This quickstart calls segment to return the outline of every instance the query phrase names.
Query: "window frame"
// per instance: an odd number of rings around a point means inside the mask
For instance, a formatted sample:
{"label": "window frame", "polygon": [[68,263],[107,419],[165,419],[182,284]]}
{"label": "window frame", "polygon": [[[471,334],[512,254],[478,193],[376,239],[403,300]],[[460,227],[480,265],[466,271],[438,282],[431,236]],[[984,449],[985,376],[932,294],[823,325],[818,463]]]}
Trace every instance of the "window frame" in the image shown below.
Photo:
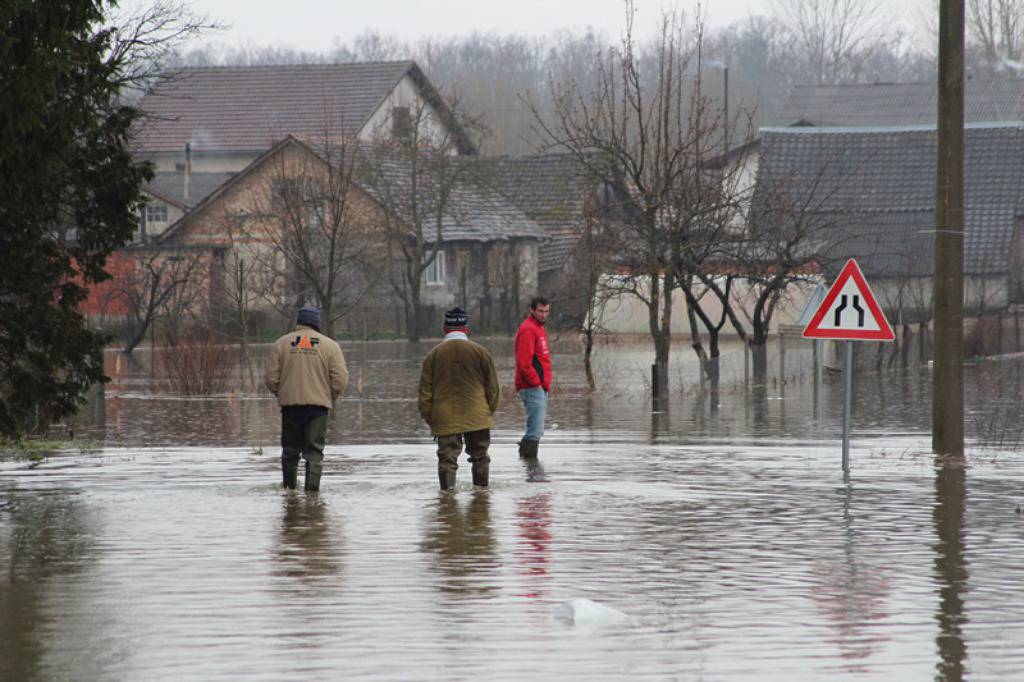
{"label": "window frame", "polygon": [[444,249],[438,249],[433,260],[427,265],[423,272],[424,282],[427,286],[443,286],[446,282],[447,269],[446,256]]}

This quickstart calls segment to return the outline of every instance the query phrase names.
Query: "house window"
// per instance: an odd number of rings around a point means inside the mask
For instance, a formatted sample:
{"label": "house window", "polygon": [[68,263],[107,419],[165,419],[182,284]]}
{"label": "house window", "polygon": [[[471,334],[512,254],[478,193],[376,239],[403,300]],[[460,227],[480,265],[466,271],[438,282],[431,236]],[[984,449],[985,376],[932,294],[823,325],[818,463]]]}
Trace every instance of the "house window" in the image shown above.
{"label": "house window", "polygon": [[412,133],[412,119],[409,107],[399,107],[397,106],[392,108],[392,134],[395,139],[408,139]]}
{"label": "house window", "polygon": [[426,284],[431,285],[440,285],[444,283],[446,271],[445,254],[444,250],[438,250],[434,259],[427,266],[424,275]]}
{"label": "house window", "polygon": [[166,223],[168,220],[168,206],[163,203],[151,203],[146,205],[146,216],[145,220],[147,225],[157,223]]}

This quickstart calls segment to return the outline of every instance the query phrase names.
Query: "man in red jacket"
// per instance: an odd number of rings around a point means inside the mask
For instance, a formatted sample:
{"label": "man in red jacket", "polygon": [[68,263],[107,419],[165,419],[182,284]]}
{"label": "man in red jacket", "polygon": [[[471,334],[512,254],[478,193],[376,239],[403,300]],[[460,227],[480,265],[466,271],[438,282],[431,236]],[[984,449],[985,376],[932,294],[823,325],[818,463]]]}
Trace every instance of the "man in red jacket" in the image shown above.
{"label": "man in red jacket", "polygon": [[519,445],[519,455],[524,458],[537,458],[539,443],[543,434],[549,393],[552,381],[550,353],[545,326],[550,310],[550,304],[546,298],[538,296],[531,300],[529,313],[520,326],[515,337],[515,355],[516,361],[515,388],[527,412],[527,429]]}

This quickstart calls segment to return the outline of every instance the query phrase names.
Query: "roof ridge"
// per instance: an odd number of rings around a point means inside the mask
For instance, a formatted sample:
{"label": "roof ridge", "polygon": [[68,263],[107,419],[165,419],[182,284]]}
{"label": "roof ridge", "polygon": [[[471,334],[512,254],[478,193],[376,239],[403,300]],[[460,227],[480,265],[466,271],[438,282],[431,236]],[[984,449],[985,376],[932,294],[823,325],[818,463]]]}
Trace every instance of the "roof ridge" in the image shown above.
{"label": "roof ridge", "polygon": [[403,60],[384,60],[360,62],[330,62],[320,63],[316,62],[279,64],[235,65],[201,65],[177,67],[171,71],[178,73],[189,71],[241,70],[248,71],[291,68],[300,68],[304,69],[358,66],[394,66],[415,64],[415,60],[411,59]]}

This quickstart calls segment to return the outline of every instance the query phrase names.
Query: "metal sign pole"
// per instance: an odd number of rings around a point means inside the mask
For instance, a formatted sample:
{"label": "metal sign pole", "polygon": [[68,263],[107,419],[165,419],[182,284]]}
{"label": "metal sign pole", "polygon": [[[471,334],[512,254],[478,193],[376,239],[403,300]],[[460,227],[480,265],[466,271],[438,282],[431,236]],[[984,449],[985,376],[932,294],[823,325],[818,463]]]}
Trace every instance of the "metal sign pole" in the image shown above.
{"label": "metal sign pole", "polygon": [[844,380],[844,397],[843,420],[842,447],[842,468],[844,473],[849,473],[849,449],[852,395],[853,355],[853,342],[848,339],[845,343]]}

